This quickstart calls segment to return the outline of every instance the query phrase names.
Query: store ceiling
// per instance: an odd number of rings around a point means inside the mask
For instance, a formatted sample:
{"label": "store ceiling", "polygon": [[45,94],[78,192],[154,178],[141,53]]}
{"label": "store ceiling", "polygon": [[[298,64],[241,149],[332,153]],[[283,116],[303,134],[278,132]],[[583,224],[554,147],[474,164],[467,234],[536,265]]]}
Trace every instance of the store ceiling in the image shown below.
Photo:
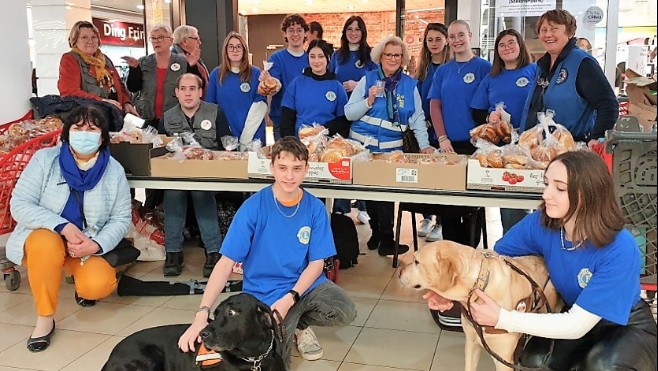
{"label": "store ceiling", "polygon": [[[283,1],[279,0],[238,0],[239,13],[243,15],[270,14],[313,13],[339,13],[362,12],[387,11],[395,10],[395,0],[287,0]],[[142,0],[91,0],[92,5],[131,12],[142,12],[138,7],[142,5]],[[406,8],[409,10],[443,8],[445,0],[406,0]],[[165,4],[171,1],[164,0]]]}

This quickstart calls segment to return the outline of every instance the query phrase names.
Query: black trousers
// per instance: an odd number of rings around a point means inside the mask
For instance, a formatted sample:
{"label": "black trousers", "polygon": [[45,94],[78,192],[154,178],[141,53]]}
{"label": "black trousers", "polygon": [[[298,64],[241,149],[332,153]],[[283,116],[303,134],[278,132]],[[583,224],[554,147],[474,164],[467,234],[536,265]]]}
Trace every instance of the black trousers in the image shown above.
{"label": "black trousers", "polygon": [[383,246],[389,244],[392,246],[394,241],[394,234],[393,230],[394,222],[394,202],[372,201],[366,201],[366,208],[370,218],[369,224],[372,231],[372,236],[378,236]]}
{"label": "black trousers", "polygon": [[[627,326],[622,326],[602,319],[596,326],[580,339],[570,340],[555,340],[554,349],[543,369],[559,371],[596,371],[619,370],[653,371],[657,370],[657,328],[648,304],[641,300],[632,308]],[[521,356],[521,365],[527,367],[540,367],[550,347],[550,339],[533,337],[526,345]]]}

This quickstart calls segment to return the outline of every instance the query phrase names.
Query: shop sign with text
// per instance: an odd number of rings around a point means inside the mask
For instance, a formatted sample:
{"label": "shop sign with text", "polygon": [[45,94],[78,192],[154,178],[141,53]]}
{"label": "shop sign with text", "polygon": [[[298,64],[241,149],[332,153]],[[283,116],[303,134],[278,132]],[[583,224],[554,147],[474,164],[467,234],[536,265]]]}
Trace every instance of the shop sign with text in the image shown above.
{"label": "shop sign with text", "polygon": [[100,33],[100,40],[102,45],[110,45],[142,48],[145,45],[144,40],[145,36],[144,27],[142,24],[114,21],[116,22],[110,22],[106,20],[96,18],[92,18],[92,22],[98,29]]}

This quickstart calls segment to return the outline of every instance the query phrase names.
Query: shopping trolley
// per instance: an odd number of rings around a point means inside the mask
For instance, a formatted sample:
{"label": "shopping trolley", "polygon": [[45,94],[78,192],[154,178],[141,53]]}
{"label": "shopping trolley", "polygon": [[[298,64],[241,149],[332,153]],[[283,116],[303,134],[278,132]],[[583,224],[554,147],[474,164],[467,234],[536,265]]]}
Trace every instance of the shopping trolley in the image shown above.
{"label": "shopping trolley", "polygon": [[[62,129],[54,131],[32,138],[15,147],[10,151],[0,155],[0,236],[8,234],[12,232],[16,224],[10,213],[10,206],[9,204],[12,192],[19,177],[34,153],[41,148],[51,147],[57,144]],[[17,290],[20,285],[20,272],[15,269],[15,264],[6,258],[5,248],[3,245],[0,249],[0,267],[2,271],[7,289],[11,291]],[[12,122],[0,126],[0,135],[6,134],[9,127],[16,122]],[[32,118],[30,113],[19,121]]]}

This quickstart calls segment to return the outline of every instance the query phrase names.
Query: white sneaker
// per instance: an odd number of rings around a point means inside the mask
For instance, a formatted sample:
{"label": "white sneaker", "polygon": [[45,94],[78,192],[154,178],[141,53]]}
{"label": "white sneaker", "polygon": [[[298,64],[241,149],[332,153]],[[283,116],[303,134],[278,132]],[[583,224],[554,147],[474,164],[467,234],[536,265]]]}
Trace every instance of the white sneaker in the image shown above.
{"label": "white sneaker", "polygon": [[424,237],[428,236],[431,231],[432,227],[432,221],[429,219],[422,219],[420,227],[418,231],[417,230],[417,235],[420,237]]}
{"label": "white sneaker", "polygon": [[365,211],[359,211],[357,215],[357,221],[361,224],[366,224],[368,223],[370,219],[369,214]]}
{"label": "white sneaker", "polygon": [[442,229],[441,225],[435,224],[434,224],[431,231],[427,236],[426,239],[425,237],[426,242],[433,242],[438,241],[443,239],[442,233]]}
{"label": "white sneaker", "polygon": [[320,359],[323,355],[323,350],[319,343],[318,339],[311,328],[307,326],[307,328],[303,330],[295,329],[295,339],[297,346],[297,348],[302,358],[306,360],[312,361]]}

